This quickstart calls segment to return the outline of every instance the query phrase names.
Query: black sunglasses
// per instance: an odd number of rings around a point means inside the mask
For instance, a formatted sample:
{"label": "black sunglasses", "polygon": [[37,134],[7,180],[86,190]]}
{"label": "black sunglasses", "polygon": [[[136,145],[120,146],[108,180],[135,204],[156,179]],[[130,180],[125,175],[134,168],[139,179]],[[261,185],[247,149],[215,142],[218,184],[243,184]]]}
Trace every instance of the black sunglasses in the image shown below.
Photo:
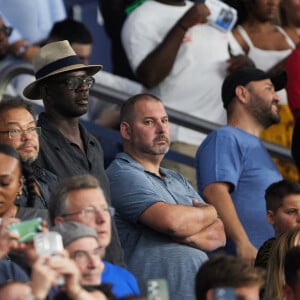
{"label": "black sunglasses", "polygon": [[0,32],[4,34],[5,36],[9,37],[11,34],[13,30],[13,27],[5,26],[5,25],[0,28]]}

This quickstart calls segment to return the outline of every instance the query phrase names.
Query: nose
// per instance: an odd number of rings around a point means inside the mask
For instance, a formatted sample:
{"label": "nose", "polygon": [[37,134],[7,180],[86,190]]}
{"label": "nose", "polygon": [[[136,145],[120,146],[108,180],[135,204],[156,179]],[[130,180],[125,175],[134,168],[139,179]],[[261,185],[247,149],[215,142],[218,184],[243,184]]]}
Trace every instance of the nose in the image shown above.
{"label": "nose", "polygon": [[87,83],[82,81],[78,88],[79,91],[88,91],[89,89]]}
{"label": "nose", "polygon": [[157,131],[161,133],[166,131],[167,126],[168,125],[162,122],[163,121],[158,121],[157,124]]}
{"label": "nose", "polygon": [[89,254],[88,257],[88,267],[91,269],[95,269],[97,265],[98,263],[99,265],[99,261],[101,259],[97,256],[92,254]]}
{"label": "nose", "polygon": [[27,140],[32,136],[32,134],[25,130],[23,130],[21,134],[21,139],[26,141]]}
{"label": "nose", "polygon": [[275,91],[274,90],[273,99],[278,101],[279,102],[280,102],[280,98],[277,92]]}
{"label": "nose", "polygon": [[97,210],[95,217],[97,219],[95,220],[97,224],[101,224],[105,222],[106,219],[105,212],[101,210]]}

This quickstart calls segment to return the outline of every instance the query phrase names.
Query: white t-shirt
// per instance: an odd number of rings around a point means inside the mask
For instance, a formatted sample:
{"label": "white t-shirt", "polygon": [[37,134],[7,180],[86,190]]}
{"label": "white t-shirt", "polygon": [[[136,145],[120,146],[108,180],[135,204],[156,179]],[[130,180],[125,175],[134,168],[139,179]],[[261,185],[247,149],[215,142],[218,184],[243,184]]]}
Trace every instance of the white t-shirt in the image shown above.
{"label": "white t-shirt", "polygon": [[[166,106],[218,124],[226,124],[226,115],[221,98],[221,87],[223,80],[226,75],[226,62],[229,58],[228,48],[228,44],[231,34],[226,34],[206,24],[199,24],[189,29],[186,33],[181,46],[177,54],[176,60],[170,73],[166,78],[155,87],[149,91],[157,96],[163,101]],[[160,3],[155,1],[150,0],[145,2],[130,15],[125,22],[122,32],[122,41],[130,63],[133,70],[135,71],[143,60],[161,43],[169,31],[183,15],[194,4],[187,0],[185,6],[174,6]],[[171,137],[173,141],[179,141],[195,145],[199,145],[205,135],[182,127],[171,128],[172,133]]]}

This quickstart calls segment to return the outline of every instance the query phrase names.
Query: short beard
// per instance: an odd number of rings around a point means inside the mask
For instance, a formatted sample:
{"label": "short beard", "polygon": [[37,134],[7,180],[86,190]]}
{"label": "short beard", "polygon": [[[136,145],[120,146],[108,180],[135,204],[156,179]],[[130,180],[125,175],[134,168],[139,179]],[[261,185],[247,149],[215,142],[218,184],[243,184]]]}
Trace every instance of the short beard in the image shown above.
{"label": "short beard", "polygon": [[21,157],[22,162],[26,163],[30,165],[37,159],[37,156],[33,156],[35,157]]}

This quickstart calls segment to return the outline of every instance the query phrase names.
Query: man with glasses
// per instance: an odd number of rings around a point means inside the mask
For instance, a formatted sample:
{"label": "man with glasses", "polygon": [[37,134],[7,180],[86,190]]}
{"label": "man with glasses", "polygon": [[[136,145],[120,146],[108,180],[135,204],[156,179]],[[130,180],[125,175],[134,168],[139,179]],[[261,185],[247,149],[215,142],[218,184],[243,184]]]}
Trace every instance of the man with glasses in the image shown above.
{"label": "man with glasses", "polygon": [[[59,180],[76,175],[80,175],[88,173],[96,176],[102,188],[108,203],[110,202],[110,190],[108,180],[104,170],[103,159],[103,151],[101,146],[97,139],[88,132],[79,122],[79,117],[87,112],[89,100],[89,93],[90,89],[94,83],[94,79],[90,77],[102,69],[102,65],[84,65],[71,47],[67,40],[46,44],[33,59],[33,64],[36,80],[28,85],[23,92],[24,96],[32,100],[43,99],[45,112],[41,113],[38,120],[38,126],[42,127],[42,132],[40,140],[41,148],[38,159],[38,164],[42,167],[56,174]],[[106,254],[108,260],[117,264],[123,264],[123,255],[116,229],[114,222],[112,222],[112,241]]]}
{"label": "man with glasses", "polygon": [[[86,175],[74,176],[61,182],[61,183],[53,193],[50,198],[50,202],[49,209],[51,221],[55,224],[59,224],[71,221],[75,221],[86,225],[95,229],[98,235],[99,250],[103,259],[106,249],[110,242],[111,236],[111,219],[114,214],[114,209],[107,204],[103,193],[96,178],[90,175]],[[134,294],[139,296],[139,289],[136,280],[133,275],[123,268],[104,261],[104,270],[101,278],[102,283],[109,283],[113,285],[113,293],[119,298]]]}
{"label": "man with glasses", "polygon": [[55,231],[61,234],[63,241],[64,248],[66,249],[70,256],[70,258],[74,260],[81,274],[81,279],[80,281],[81,285],[99,285],[102,272],[103,272],[104,266],[103,262],[101,260],[101,249],[99,246],[99,242],[97,234],[95,230],[87,226],[77,222],[67,222],[56,225],[52,229],[52,231]]}
{"label": "man with glasses", "polygon": [[57,184],[57,179],[55,175],[49,171],[38,166],[34,163],[39,153],[39,135],[41,132],[41,128],[36,125],[35,113],[30,105],[21,99],[8,99],[0,102],[0,143],[8,144],[17,150],[21,157],[22,163],[23,174],[25,178],[25,184],[21,195],[16,199],[16,204],[20,206],[48,209],[48,200],[51,192]]}

